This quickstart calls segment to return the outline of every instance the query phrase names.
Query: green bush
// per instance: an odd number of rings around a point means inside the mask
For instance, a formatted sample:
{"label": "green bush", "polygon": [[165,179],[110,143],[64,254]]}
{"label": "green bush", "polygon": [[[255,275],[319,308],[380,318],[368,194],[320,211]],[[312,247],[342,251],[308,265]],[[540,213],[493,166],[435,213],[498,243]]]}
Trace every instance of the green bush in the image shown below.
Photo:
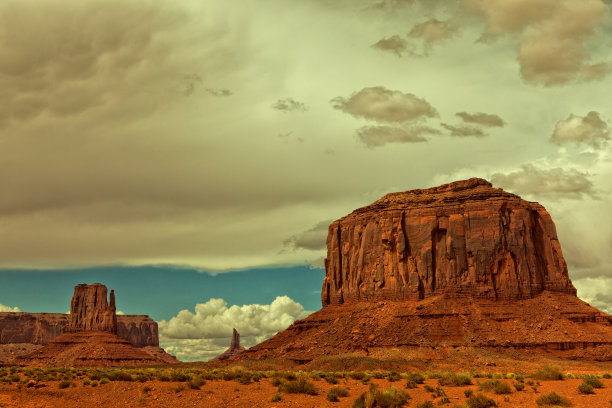
{"label": "green bush", "polygon": [[411,380],[407,380],[405,388],[409,389],[413,389],[418,388],[418,387],[417,383]]}
{"label": "green bush", "polygon": [[525,388],[525,384],[520,382],[515,382],[513,385],[517,391],[521,391]]}
{"label": "green bush", "polygon": [[467,403],[468,408],[489,408],[498,407],[495,401],[489,398],[482,394],[478,394],[476,395],[472,395],[468,398]]}
{"label": "green bush", "polygon": [[205,382],[201,377],[197,377],[193,379],[188,381],[187,384],[190,389],[192,389],[199,390],[201,386],[205,384]]}
{"label": "green bush", "polygon": [[[91,386],[92,387],[96,387],[98,386],[98,382],[96,381],[92,381]],[[103,384],[102,380],[101,382],[100,380],[100,384]]]}
{"label": "green bush", "polygon": [[69,381],[61,381],[58,385],[58,386],[60,389],[64,389],[69,387],[71,386],[71,382]]}
{"label": "green bush", "polygon": [[468,390],[464,390],[464,394],[466,398],[467,398],[471,397],[474,393],[473,394],[473,390],[469,389]]}
{"label": "green bush", "polygon": [[445,373],[437,380],[441,386],[449,386],[458,387],[463,386],[472,385],[472,381],[469,375],[453,373]]}
{"label": "green bush", "polygon": [[594,388],[603,388],[603,384],[602,382],[597,376],[593,375],[587,375],[583,377],[583,382],[589,385]]}
{"label": "green bush", "polygon": [[506,382],[498,380],[488,380],[484,382],[479,384],[479,389],[485,391],[493,392],[496,394],[511,394],[511,388]]}
{"label": "green bush", "polygon": [[602,377],[605,379],[610,379],[612,378],[612,374],[608,373],[604,373]]}
{"label": "green bush", "polygon": [[397,372],[396,371],[392,371],[387,374],[387,380],[390,382],[395,382],[400,380],[401,379],[401,375]]}
{"label": "green bush", "polygon": [[569,407],[573,404],[566,398],[559,395],[554,392],[541,396],[536,400],[537,406],[552,406]]}
{"label": "green bush", "polygon": [[562,380],[564,379],[563,375],[560,370],[556,367],[548,365],[544,365],[539,371],[535,373],[532,377],[538,380]]}
{"label": "green bush", "polygon": [[87,386],[91,384],[91,381],[89,380],[84,380],[83,382],[83,386]]}
{"label": "green bush", "polygon": [[301,377],[296,380],[282,383],[279,386],[279,391],[282,392],[295,394],[299,394],[318,395],[317,389],[313,383],[307,380],[303,377]]}
{"label": "green bush", "polygon": [[408,379],[407,380],[415,382],[417,384],[423,384],[425,380],[425,378],[421,373],[415,372],[411,372],[413,373],[408,373],[406,377]]}
{"label": "green bush", "polygon": [[434,408],[434,403],[431,401],[425,401],[418,404],[417,403],[417,408]]}
{"label": "green bush", "polygon": [[277,402],[281,401],[282,398],[280,393],[278,392],[276,392],[273,396],[271,400],[271,402]]}
{"label": "green bush", "polygon": [[337,384],[338,382],[338,381],[335,374],[334,373],[330,373],[324,376],[325,381],[326,381],[331,384]]}
{"label": "green bush", "polygon": [[593,386],[585,382],[584,382],[578,386],[578,389],[579,393],[584,394],[595,394],[594,389],[593,391]]}
{"label": "green bush", "polygon": [[[103,377],[100,381],[100,385],[102,385],[106,384],[111,381],[106,377]],[[93,386],[93,383],[92,384]]]}
{"label": "green bush", "polygon": [[370,389],[357,398],[353,404],[353,408],[401,408],[410,398],[410,394],[392,387],[390,387],[383,392],[379,391],[374,384],[371,384]]}

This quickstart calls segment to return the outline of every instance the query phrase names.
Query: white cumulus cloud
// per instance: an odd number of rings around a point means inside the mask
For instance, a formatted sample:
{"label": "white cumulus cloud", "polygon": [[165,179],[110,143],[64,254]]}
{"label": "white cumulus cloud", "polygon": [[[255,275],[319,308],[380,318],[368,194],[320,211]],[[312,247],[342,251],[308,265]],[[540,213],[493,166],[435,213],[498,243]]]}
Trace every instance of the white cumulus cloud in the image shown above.
{"label": "white cumulus cloud", "polygon": [[21,310],[17,307],[11,307],[0,304],[0,312],[21,312]]}
{"label": "white cumulus cloud", "polygon": [[304,318],[312,312],[305,311],[301,304],[286,296],[279,296],[269,305],[252,304],[239,306],[235,305],[229,306],[225,300],[218,298],[212,298],[205,303],[197,304],[193,312],[189,310],[182,310],[168,321],[163,320],[159,322],[160,344],[166,351],[183,361],[206,360],[217,356],[229,347],[233,327],[241,334],[241,345],[247,348],[259,343],[285,329],[296,320]]}
{"label": "white cumulus cloud", "polygon": [[610,136],[610,132],[607,123],[601,119],[598,112],[592,111],[583,117],[572,114],[566,119],[558,121],[551,138],[552,142],[559,144],[572,143],[579,144],[584,143],[598,148],[602,142],[609,140]]}

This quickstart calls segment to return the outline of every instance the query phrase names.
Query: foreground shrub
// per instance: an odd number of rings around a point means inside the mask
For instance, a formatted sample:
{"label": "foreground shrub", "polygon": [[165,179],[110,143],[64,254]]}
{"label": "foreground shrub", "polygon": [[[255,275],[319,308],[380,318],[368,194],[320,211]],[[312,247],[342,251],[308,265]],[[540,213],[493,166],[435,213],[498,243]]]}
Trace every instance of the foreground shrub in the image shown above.
{"label": "foreground shrub", "polygon": [[498,380],[489,380],[479,384],[479,389],[486,391],[493,392],[496,394],[511,394],[511,388],[506,382]]}
{"label": "foreground shrub", "polygon": [[390,387],[383,392],[379,391],[373,383],[369,390],[365,392],[359,397],[355,401],[353,404],[353,408],[401,408],[410,398],[410,394],[392,387]]}
{"label": "foreground shrub", "polygon": [[578,389],[579,393],[584,394],[595,394],[594,389],[593,391],[593,386],[585,382],[584,382],[578,386]]}
{"label": "foreground shrub", "polygon": [[60,389],[64,389],[70,387],[72,383],[69,381],[61,381],[58,385],[58,386]]}
{"label": "foreground shrub", "polygon": [[563,375],[560,370],[556,367],[548,365],[544,365],[539,371],[535,373],[532,377],[538,380],[562,380],[564,379]]}
{"label": "foreground shrub", "polygon": [[298,394],[319,395],[316,386],[311,382],[307,380],[303,376],[294,381],[282,382],[279,386],[279,391],[282,392],[294,394]]}
{"label": "foreground shrub", "polygon": [[417,408],[434,408],[434,403],[431,401],[425,401],[418,404],[417,403]]}
{"label": "foreground shrub", "polygon": [[277,402],[281,401],[282,398],[280,393],[278,392],[276,392],[273,396],[271,400],[271,402]]}
{"label": "foreground shrub", "polygon": [[521,391],[525,388],[525,384],[520,382],[515,382],[513,385],[517,391]]}
{"label": "foreground shrub", "polygon": [[476,395],[472,395],[468,398],[467,403],[468,408],[489,408],[498,407],[495,401],[489,398],[482,394],[478,394]]}
{"label": "foreground shrub", "polygon": [[425,378],[421,373],[415,372],[411,372],[413,373],[408,373],[406,377],[408,381],[412,381],[417,384],[423,384],[425,380]]}
{"label": "foreground shrub", "polygon": [[440,386],[452,386],[456,387],[463,386],[472,385],[472,381],[470,376],[464,374],[450,373],[444,373],[438,380]]}
{"label": "foreground shrub", "polygon": [[559,395],[554,392],[541,396],[536,400],[537,406],[554,406],[569,407],[573,404],[566,398]]}
{"label": "foreground shrub", "polygon": [[589,385],[594,388],[603,388],[603,384],[602,382],[597,376],[593,375],[587,375],[583,377],[583,381],[584,383]]}

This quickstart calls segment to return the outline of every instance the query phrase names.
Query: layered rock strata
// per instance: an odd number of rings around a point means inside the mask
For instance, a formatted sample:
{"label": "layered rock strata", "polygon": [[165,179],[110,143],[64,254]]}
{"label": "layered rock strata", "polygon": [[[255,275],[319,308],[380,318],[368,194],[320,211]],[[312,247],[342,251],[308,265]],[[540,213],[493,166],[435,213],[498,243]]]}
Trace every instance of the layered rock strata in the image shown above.
{"label": "layered rock strata", "polygon": [[107,299],[107,288],[101,284],[90,285],[82,284],[76,286],[71,303],[71,312],[66,332],[53,339],[39,349],[29,354],[15,358],[14,363],[32,366],[60,366],[67,367],[96,366],[100,367],[115,366],[152,365],[174,363],[179,363],[174,357],[169,355],[161,348],[148,346],[139,348],[117,335],[118,331],[114,292],[110,293],[110,303]]}
{"label": "layered rock strata", "polygon": [[526,201],[515,195],[493,187],[487,180],[471,179],[428,189],[389,194],[369,206],[361,208],[331,224],[327,240],[328,253],[325,262],[326,273],[322,290],[322,306],[362,301],[423,299],[440,294],[467,295],[491,299],[529,299],[545,290],[575,295],[576,291],[569,279],[566,265],[551,217],[541,204]]}
{"label": "layered rock strata", "polygon": [[[67,331],[70,319],[70,314],[42,313],[2,312],[0,316],[0,344],[25,343],[40,345],[45,345],[55,338]],[[158,324],[147,315],[117,315],[117,335],[137,347],[159,347]]]}
{"label": "layered rock strata", "polygon": [[390,349],[410,355],[411,350],[443,347],[539,351],[567,358],[612,361],[612,316],[597,310],[576,297],[551,217],[542,206],[496,188],[484,179],[471,179],[428,189],[389,194],[374,203],[332,223],[329,228],[322,295],[323,308],[266,341],[245,351],[238,359],[288,359],[302,364],[326,356],[350,353],[373,356],[388,356]]}

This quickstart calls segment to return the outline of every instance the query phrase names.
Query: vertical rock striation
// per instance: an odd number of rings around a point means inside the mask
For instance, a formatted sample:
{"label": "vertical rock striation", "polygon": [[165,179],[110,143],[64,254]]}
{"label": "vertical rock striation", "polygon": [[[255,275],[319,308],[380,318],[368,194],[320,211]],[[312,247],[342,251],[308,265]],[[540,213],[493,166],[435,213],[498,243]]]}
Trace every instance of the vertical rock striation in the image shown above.
{"label": "vertical rock striation", "polygon": [[428,189],[389,194],[372,204],[330,224],[327,242],[328,253],[325,262],[326,273],[322,290],[322,306],[362,301],[395,300],[417,300],[441,294],[466,295],[496,300],[529,299],[546,290],[576,295],[576,290],[571,283],[553,222],[549,214],[540,204],[526,201],[515,195],[493,187],[488,181],[481,179],[468,179]]}
{"label": "vertical rock striation", "polygon": [[74,294],[71,301],[70,319],[68,331],[72,332],[87,331],[103,331],[117,334],[117,321],[114,291],[111,289],[110,298],[110,304],[107,300],[107,288],[98,282],[91,285],[83,284],[75,285]]}

